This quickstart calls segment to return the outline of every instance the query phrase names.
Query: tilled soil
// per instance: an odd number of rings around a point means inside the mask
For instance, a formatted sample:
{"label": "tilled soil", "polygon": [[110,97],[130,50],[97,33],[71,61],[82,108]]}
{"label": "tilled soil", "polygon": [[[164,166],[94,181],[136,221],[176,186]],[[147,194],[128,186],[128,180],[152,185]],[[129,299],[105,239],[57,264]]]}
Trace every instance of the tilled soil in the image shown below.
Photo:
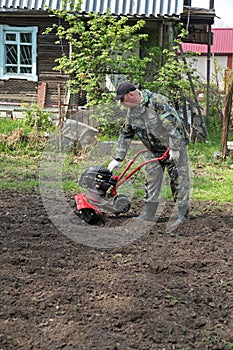
{"label": "tilled soil", "polygon": [[[233,203],[218,204],[209,202],[192,202],[191,220],[181,225],[171,234],[165,231],[166,218],[161,218],[133,241],[115,248],[107,249],[98,249],[76,242],[59,231],[48,217],[39,193],[33,192],[3,190],[0,196],[1,270],[0,349],[45,350],[61,349],[66,350],[118,350],[223,349],[233,349]],[[116,236],[125,225],[133,225],[135,232],[139,229],[137,222],[128,215],[117,217],[107,216],[105,227],[113,228]],[[86,234],[92,234],[86,227]],[[102,231],[102,227],[96,229]]]}

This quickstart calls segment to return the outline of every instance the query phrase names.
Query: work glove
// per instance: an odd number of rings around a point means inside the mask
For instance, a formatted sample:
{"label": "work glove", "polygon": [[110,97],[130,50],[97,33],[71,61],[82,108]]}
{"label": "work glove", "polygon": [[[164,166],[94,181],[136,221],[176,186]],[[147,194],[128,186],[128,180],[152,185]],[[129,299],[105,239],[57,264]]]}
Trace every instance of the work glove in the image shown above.
{"label": "work glove", "polygon": [[179,159],[180,153],[178,150],[172,150],[172,148],[169,152],[169,159],[177,161]]}
{"label": "work glove", "polygon": [[111,173],[114,169],[118,170],[120,166],[120,162],[114,159],[109,163],[108,168],[108,169]]}

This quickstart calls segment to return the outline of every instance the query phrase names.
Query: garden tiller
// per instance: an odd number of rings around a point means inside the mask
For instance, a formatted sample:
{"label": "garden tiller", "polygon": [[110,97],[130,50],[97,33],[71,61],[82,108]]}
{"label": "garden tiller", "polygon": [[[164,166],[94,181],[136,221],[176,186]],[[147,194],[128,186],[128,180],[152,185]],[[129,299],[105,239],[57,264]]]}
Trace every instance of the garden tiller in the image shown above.
{"label": "garden tiller", "polygon": [[102,211],[117,214],[129,212],[131,205],[130,200],[123,194],[117,193],[119,187],[130,178],[145,165],[152,162],[166,160],[164,159],[168,158],[169,150],[168,148],[163,155],[159,157],[146,160],[141,163],[132,170],[126,175],[127,172],[139,155],[148,151],[146,148],[136,153],[136,155],[130,160],[125,168],[119,176],[110,172],[107,168],[100,166],[91,166],[82,174],[79,181],[79,185],[87,189],[86,193],[75,194],[76,209],[76,213],[83,223],[84,222],[93,225],[99,222],[104,223],[104,215]]}

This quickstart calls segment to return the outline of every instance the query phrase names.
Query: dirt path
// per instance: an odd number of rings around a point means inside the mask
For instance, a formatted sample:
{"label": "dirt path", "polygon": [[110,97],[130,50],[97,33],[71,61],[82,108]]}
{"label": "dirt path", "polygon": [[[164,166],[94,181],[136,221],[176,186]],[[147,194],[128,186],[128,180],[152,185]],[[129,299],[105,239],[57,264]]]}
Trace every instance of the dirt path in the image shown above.
{"label": "dirt path", "polygon": [[[44,208],[40,195],[35,192],[5,191],[0,193],[1,272],[0,349],[45,350],[122,350],[219,349],[233,349],[233,204],[192,203],[191,221],[181,226],[173,236],[165,232],[165,220],[161,219],[137,239],[120,247],[109,249],[98,249],[80,244],[62,234],[51,222]],[[120,218],[120,229],[116,223],[116,219],[109,217],[107,221],[107,227],[115,229],[115,234],[131,221],[130,217]]]}

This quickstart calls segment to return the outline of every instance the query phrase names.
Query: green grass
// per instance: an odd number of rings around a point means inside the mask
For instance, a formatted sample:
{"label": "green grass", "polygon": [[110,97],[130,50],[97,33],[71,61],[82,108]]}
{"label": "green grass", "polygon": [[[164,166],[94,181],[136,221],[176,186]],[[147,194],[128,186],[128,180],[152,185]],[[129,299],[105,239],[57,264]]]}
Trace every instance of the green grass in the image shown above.
{"label": "green grass", "polygon": [[[1,118],[0,118],[0,134],[8,135],[12,132],[18,129],[18,128],[22,128],[22,119]],[[30,132],[31,130],[31,128],[27,126],[25,126],[23,127],[26,134]]]}
{"label": "green grass", "polygon": [[[190,164],[192,169],[193,176],[192,183],[192,199],[222,202],[233,202],[233,170],[231,166],[233,162],[229,158],[226,162],[218,161],[213,158],[213,150],[209,151],[208,146],[205,146],[205,151],[201,150],[200,156],[196,156],[204,145],[195,145],[195,151],[189,149]],[[0,189],[8,188],[11,189],[33,189],[39,187],[39,175],[40,157],[32,155],[23,155],[18,153],[14,154],[11,152],[10,154],[2,153],[0,159]],[[79,162],[75,162],[72,153],[65,160],[61,169],[60,165],[54,166],[54,171],[57,176],[61,175],[63,189],[67,192],[73,193],[79,191],[77,180],[79,176]],[[142,187],[135,182],[135,187],[141,193]],[[140,182],[140,175],[137,180]],[[50,170],[44,169],[45,172]]]}
{"label": "green grass", "polygon": [[192,194],[192,199],[205,200],[211,200],[219,202],[233,202],[233,159],[229,157],[225,161],[216,159],[215,154],[219,152],[220,146],[219,148],[220,141],[217,139],[205,143],[189,144],[188,149],[191,169],[193,173]]}
{"label": "green grass", "polygon": [[38,174],[38,166],[39,162],[38,158],[22,156],[14,156],[10,155],[10,156],[6,154],[1,156],[0,161],[0,189],[6,189],[4,188],[13,189],[23,189],[21,188],[30,189],[38,187],[39,183]]}
{"label": "green grass", "polygon": [[[219,138],[214,134],[209,142],[192,144],[188,145],[188,150],[190,162],[190,166],[193,174],[192,183],[192,191],[191,198],[202,201],[229,202],[233,202],[233,158],[228,157],[225,161],[218,160],[214,156],[215,152],[219,152],[220,148]],[[11,150],[0,148],[0,190],[7,188],[16,190],[24,188],[29,189],[39,188],[39,175],[40,161],[43,150],[30,148],[21,146],[15,150]],[[80,165],[83,170],[82,160],[70,153],[63,159],[62,163],[59,161],[53,163],[53,173],[54,179],[60,175],[63,189],[67,192],[74,193],[80,190],[77,181],[80,175]],[[19,127],[19,122],[10,119],[0,118],[0,134],[8,134]],[[134,185],[136,191],[143,197],[144,187],[141,185],[143,176],[139,174],[137,181]],[[164,196],[168,196],[169,200],[171,199],[169,193],[169,186],[166,185]],[[44,175],[49,177],[51,171],[45,167],[43,170]],[[103,163],[104,167],[110,161],[111,155]],[[90,166],[91,161],[87,160],[86,165]],[[54,187],[58,184],[54,180]]]}
{"label": "green grass", "polygon": [[16,120],[5,118],[0,118],[0,133],[7,135],[11,133],[11,132],[15,130],[20,126],[21,122],[18,118],[18,120]]}
{"label": "green grass", "polygon": [[[192,197],[199,200],[211,200],[219,202],[233,202],[233,194],[232,173],[232,169],[228,171],[225,170],[223,175],[220,169],[213,169],[209,168],[210,172],[208,175],[194,176],[193,186]],[[214,176],[211,172],[212,170],[217,173]]]}

